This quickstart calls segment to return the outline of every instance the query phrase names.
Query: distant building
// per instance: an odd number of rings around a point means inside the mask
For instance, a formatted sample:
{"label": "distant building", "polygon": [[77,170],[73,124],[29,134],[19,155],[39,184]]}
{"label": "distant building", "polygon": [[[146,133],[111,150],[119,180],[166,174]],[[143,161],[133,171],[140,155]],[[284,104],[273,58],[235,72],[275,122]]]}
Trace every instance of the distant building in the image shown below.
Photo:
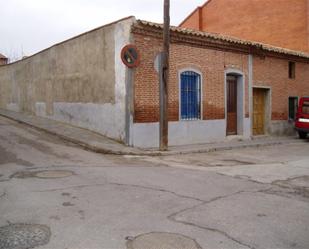
{"label": "distant building", "polygon": [[195,9],[179,26],[183,28],[188,28],[201,31],[214,32],[237,37],[248,40],[260,42],[294,50],[309,52],[309,0],[208,0],[204,5]]}
{"label": "distant building", "polygon": [[8,62],[8,58],[4,56],[4,55],[0,53],[0,65],[6,65]]}

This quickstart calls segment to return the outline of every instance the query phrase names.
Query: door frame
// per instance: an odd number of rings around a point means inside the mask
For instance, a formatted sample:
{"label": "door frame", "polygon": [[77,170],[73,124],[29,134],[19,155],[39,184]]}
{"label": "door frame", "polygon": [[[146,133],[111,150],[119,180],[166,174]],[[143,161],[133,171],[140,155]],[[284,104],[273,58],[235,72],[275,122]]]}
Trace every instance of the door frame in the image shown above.
{"label": "door frame", "polygon": [[253,87],[252,85],[252,105],[251,126],[251,133],[253,137],[253,112],[254,114],[253,107],[254,109],[253,93],[254,89],[260,89],[265,91],[265,101],[264,105],[265,105],[264,130],[264,135],[266,135],[270,133],[271,120],[272,106],[272,100],[271,102],[272,96],[272,91],[271,87],[267,86],[258,86],[254,85]]}
{"label": "door frame", "polygon": [[237,134],[235,135],[242,135],[244,134],[244,130],[245,110],[245,83],[244,85],[245,80],[245,76],[243,72],[239,70],[235,69],[226,69],[224,75],[224,81],[225,101],[225,133],[226,131],[225,136],[228,136],[227,131],[227,77],[228,75],[232,75],[237,77]]}

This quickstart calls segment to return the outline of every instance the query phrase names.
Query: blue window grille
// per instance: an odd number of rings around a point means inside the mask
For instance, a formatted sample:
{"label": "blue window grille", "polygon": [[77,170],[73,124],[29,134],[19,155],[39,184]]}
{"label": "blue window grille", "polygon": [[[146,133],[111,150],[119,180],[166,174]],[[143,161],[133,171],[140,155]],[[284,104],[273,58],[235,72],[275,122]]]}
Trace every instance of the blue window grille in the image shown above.
{"label": "blue window grille", "polygon": [[181,74],[181,81],[180,85],[181,89],[181,119],[184,120],[196,120],[201,118],[201,78],[199,74],[195,72],[191,71],[186,71],[182,73]]}

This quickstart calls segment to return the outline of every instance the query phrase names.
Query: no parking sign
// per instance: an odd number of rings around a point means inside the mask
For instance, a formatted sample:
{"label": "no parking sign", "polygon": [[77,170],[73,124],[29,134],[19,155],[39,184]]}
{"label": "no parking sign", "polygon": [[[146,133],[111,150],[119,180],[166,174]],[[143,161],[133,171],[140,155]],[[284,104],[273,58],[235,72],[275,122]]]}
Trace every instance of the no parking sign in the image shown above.
{"label": "no parking sign", "polygon": [[136,67],[139,65],[140,61],[140,56],[138,51],[135,45],[129,44],[124,47],[121,52],[121,58],[123,62],[127,67],[132,68]]}

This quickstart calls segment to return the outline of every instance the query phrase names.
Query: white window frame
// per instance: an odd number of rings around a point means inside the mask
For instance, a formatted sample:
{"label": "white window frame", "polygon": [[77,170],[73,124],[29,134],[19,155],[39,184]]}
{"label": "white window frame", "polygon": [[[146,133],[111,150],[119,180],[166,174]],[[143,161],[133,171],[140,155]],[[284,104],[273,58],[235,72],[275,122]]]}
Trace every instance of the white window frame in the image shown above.
{"label": "white window frame", "polygon": [[[191,67],[186,67],[188,68],[184,68],[178,71],[178,81],[179,97],[178,95],[179,101],[179,121],[196,121],[203,120],[203,82],[203,75],[201,72],[201,71]],[[198,119],[191,119],[193,120],[187,119],[182,119],[181,114],[181,74],[188,71],[191,71],[196,73],[199,74],[200,78],[200,118]]]}

